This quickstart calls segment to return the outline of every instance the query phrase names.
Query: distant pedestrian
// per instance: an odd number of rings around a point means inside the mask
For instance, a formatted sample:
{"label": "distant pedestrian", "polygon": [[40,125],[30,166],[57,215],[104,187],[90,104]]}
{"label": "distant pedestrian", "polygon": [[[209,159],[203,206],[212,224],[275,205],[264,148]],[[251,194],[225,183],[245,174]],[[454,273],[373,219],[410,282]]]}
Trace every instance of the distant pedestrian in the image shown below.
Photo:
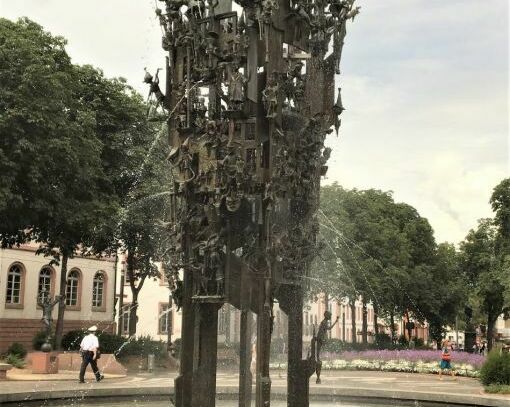
{"label": "distant pedestrian", "polygon": [[480,345],[477,341],[473,346],[472,348],[473,352],[473,353],[478,354],[480,353]]}
{"label": "distant pedestrian", "polygon": [[97,330],[97,326],[93,326],[88,329],[88,334],[82,340],[80,346],[80,351],[82,358],[82,362],[80,371],[79,376],[79,383],[85,383],[84,377],[88,364],[90,364],[94,373],[96,377],[97,382],[101,381],[105,377],[101,375],[97,366],[97,360],[99,357],[99,343],[98,339],[95,334]]}
{"label": "distant pedestrian", "polygon": [[481,347],[480,350],[480,354],[483,355],[485,354],[486,348],[486,342],[483,342]]}
{"label": "distant pedestrian", "polygon": [[450,372],[453,378],[454,376],[455,378],[455,373],[451,365],[451,347],[448,339],[444,339],[442,343],[441,357],[439,375],[439,379],[442,380],[442,374],[445,370]]}

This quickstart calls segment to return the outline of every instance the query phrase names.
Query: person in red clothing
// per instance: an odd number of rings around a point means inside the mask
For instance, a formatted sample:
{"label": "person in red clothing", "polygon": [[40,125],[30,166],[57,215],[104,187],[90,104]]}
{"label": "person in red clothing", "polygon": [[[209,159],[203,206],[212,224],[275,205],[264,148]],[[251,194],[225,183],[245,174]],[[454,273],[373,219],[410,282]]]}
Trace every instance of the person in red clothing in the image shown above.
{"label": "person in red clothing", "polygon": [[442,348],[440,365],[439,376],[439,380],[442,380],[442,374],[444,370],[450,371],[453,378],[454,376],[455,378],[455,373],[451,365],[451,347],[450,343],[448,339],[444,339],[442,343]]}

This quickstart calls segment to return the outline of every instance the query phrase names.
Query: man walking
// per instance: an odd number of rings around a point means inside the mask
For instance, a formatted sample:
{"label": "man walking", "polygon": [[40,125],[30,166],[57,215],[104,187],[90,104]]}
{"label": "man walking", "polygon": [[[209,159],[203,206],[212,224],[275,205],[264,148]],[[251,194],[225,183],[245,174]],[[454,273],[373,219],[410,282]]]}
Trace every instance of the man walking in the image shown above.
{"label": "man walking", "polygon": [[90,364],[98,382],[102,380],[104,376],[100,374],[97,365],[99,343],[98,339],[95,334],[97,330],[97,326],[93,326],[88,329],[88,334],[83,338],[80,346],[80,350],[82,357],[82,362],[79,377],[79,383],[85,383],[84,377],[88,364]]}

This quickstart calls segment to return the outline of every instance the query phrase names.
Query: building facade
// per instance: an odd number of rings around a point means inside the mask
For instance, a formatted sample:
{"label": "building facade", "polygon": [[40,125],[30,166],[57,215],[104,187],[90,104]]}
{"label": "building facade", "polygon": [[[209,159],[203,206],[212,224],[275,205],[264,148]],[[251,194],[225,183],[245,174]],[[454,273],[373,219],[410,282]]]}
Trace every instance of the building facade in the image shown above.
{"label": "building facade", "polygon": [[504,319],[504,315],[501,315],[496,322],[495,330],[496,332],[496,340],[501,341],[510,342],[510,319]]}
{"label": "building facade", "polygon": [[[139,302],[137,314],[138,318],[136,336],[149,336],[157,340],[167,341],[170,336],[174,340],[180,338],[182,315],[171,302],[170,291],[164,277],[156,279],[147,279],[139,295]],[[330,332],[329,337],[351,343],[354,323],[356,342],[361,344],[362,338],[363,307],[361,301],[356,301],[353,314],[347,299],[343,301],[327,301],[328,309],[332,314],[332,323],[338,318],[338,322]],[[240,335],[240,311],[228,304],[224,304],[218,314],[218,342],[238,343]],[[316,332],[326,310],[324,296],[320,295],[315,301],[308,301],[303,312],[303,334],[305,343],[304,350],[305,354],[311,342],[314,330]],[[285,342],[287,338],[288,323],[286,314],[280,310],[276,302],[273,308],[274,325],[272,337]],[[127,336],[129,331],[129,312],[131,305],[131,292],[128,283],[124,283],[123,292],[123,308],[118,321],[121,334]],[[372,306],[368,303],[367,307],[368,343],[374,342],[374,311]],[[411,333],[413,338],[418,338],[428,343],[428,326],[416,323]],[[397,336],[409,334],[405,330],[405,319],[395,319],[395,329]],[[379,332],[390,334],[390,328],[383,320],[379,319],[378,324]],[[253,338],[256,331],[256,323],[254,318],[252,329]],[[121,293],[120,287],[121,277],[118,281],[117,293]]]}
{"label": "building facade", "polygon": [[[31,350],[34,336],[43,329],[41,307],[37,305],[37,299],[46,296],[52,298],[60,292],[60,266],[50,265],[50,258],[35,254],[38,246],[34,244],[26,244],[18,248],[0,250],[0,353],[5,352],[12,342],[18,342],[24,345],[27,350]],[[96,324],[101,329],[114,330],[115,272],[115,260],[76,257],[68,260],[68,267],[66,291],[66,309],[64,317],[64,332],[76,329],[81,329]],[[53,311],[54,326],[55,327],[58,304]]]}
{"label": "building facade", "polygon": [[[172,305],[168,283],[164,277],[164,273],[161,273],[162,277],[155,279],[147,279],[139,293],[138,300],[136,336],[150,336],[152,339],[166,341],[170,338],[173,340],[180,337],[182,312]],[[129,284],[122,276],[122,269],[120,269],[117,281],[117,293],[118,299],[117,303],[120,310],[118,320],[118,333],[124,336],[129,336],[129,324],[130,314],[132,307],[132,294]],[[122,295],[122,301],[119,299]]]}

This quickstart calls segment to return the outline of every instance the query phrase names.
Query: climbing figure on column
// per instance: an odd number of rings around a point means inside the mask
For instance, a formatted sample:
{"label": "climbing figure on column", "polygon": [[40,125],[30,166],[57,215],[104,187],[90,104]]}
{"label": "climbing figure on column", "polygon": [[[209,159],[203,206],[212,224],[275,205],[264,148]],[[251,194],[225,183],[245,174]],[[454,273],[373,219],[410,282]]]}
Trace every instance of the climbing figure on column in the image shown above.
{"label": "climbing figure on column", "polygon": [[323,346],[327,338],[327,331],[331,331],[334,326],[338,323],[339,317],[337,316],[335,321],[331,326],[330,323],[332,316],[331,312],[325,310],[324,314],[324,318],[320,324],[317,334],[311,341],[315,341],[315,349],[316,371],[317,378],[315,383],[320,384],[321,382],[320,376],[321,372],[322,362],[320,358],[320,354]]}

